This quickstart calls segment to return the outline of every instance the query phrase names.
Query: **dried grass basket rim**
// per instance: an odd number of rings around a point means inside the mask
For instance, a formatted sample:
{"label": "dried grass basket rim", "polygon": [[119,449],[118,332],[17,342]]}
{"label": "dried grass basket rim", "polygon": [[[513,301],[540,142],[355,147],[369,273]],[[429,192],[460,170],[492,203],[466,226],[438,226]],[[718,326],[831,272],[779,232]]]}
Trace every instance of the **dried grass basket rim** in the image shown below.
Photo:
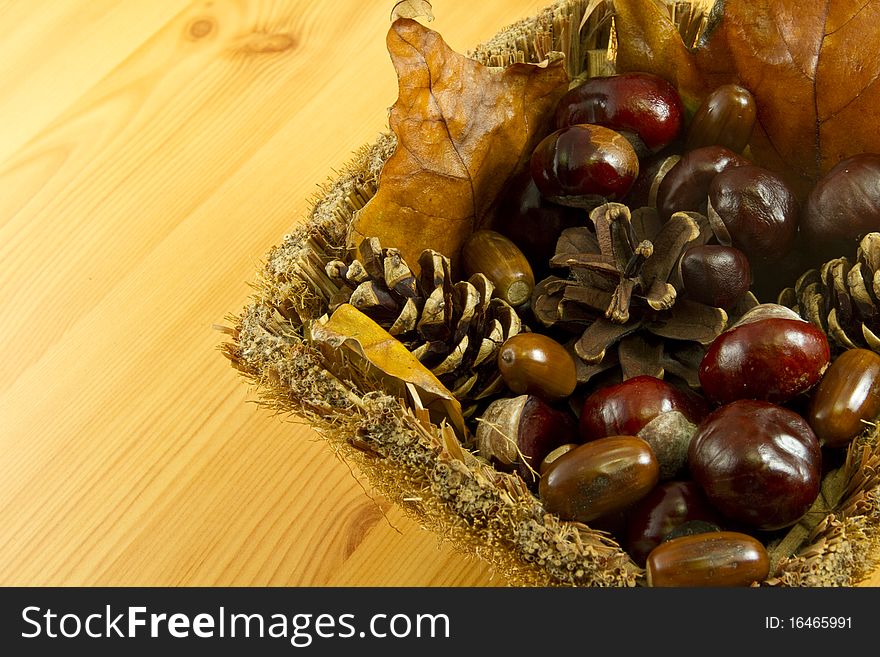
{"label": "dried grass basket rim", "polygon": [[[394,134],[384,133],[373,143],[361,148],[336,178],[319,190],[306,223],[269,251],[253,285],[255,294],[239,315],[229,317],[231,339],[219,348],[255,387],[262,405],[304,419],[344,460],[364,473],[376,491],[405,510],[408,515],[465,554],[486,561],[509,586],[645,586],[645,573],[606,533],[548,514],[518,475],[501,473],[466,450],[449,427],[431,424],[424,409],[389,395],[366,378],[333,374],[318,352],[303,340],[303,326],[324,314],[335,287],[324,271],[324,263],[343,254],[346,232],[354,214],[374,195],[380,170],[396,146]],[[786,551],[762,586],[852,586],[868,576],[880,560],[880,456],[877,427],[870,427],[850,445],[838,480],[840,502]],[[610,0],[560,0],[532,17],[508,26],[467,55],[494,67],[516,61],[539,62],[550,51],[565,52],[570,77],[612,73],[615,44]],[[682,33],[693,43],[705,22],[706,0],[667,3]]]}

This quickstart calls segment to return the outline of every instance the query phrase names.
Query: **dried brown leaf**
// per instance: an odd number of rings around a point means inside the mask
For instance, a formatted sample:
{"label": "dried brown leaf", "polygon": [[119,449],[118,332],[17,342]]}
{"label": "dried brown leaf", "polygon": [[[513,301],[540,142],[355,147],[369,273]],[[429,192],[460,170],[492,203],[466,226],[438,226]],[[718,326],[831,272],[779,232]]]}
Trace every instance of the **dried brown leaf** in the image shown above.
{"label": "dried brown leaf", "polygon": [[777,171],[803,192],[841,159],[859,153],[880,151],[880,132],[875,127],[880,119],[880,58],[876,57],[880,38],[880,0],[805,2],[797,0],[718,0],[713,7],[705,33],[692,51],[686,48],[675,27],[654,0],[614,0],[618,36],[618,70],[652,71],[675,83],[691,111],[715,87],[732,82],[745,86],[756,98],[757,120],[749,147],[754,162]]}
{"label": "dried brown leaf", "polygon": [[554,105],[567,89],[568,78],[561,55],[555,55],[540,64],[517,63],[503,68],[488,67],[451,49],[437,33],[412,20],[404,17],[393,22],[387,38],[388,49],[399,77],[399,96],[390,113],[389,123],[399,142],[381,171],[377,193],[355,216],[349,234],[349,247],[370,236],[377,236],[384,245],[399,248],[406,263],[419,263],[419,254],[428,247],[451,258],[454,270],[461,245],[474,230],[491,225],[494,210],[508,180],[524,168],[537,141],[546,134]]}
{"label": "dried brown leaf", "polygon": [[433,420],[439,424],[445,419],[463,437],[467,435],[460,404],[449,390],[398,340],[367,316],[349,304],[343,304],[331,315],[312,322],[308,334],[309,342],[322,353],[330,370],[344,378],[351,378],[353,364],[362,379],[373,378],[381,382],[384,391],[412,401],[407,391],[407,385],[414,386],[418,393],[420,403],[431,412]]}

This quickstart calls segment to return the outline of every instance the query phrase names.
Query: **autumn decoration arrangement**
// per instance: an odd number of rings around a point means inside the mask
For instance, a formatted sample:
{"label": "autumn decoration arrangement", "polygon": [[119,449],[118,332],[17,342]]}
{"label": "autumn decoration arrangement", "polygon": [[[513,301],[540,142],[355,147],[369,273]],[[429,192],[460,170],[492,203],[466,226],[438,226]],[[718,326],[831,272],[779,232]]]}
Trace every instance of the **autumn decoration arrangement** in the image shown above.
{"label": "autumn decoration arrangement", "polygon": [[485,558],[513,585],[646,586],[852,586],[878,565],[880,537],[880,185],[880,93],[874,44],[880,36],[880,1],[805,3],[777,0],[660,1],[652,0],[563,0],[466,54],[456,52],[424,24],[431,7],[425,2],[397,3],[386,41],[399,81],[399,95],[389,114],[390,132],[361,150],[340,178],[324,188],[307,223],[267,255],[253,303],[234,319],[225,353],[258,387],[264,404],[302,416],[369,477],[375,488],[462,550]]}

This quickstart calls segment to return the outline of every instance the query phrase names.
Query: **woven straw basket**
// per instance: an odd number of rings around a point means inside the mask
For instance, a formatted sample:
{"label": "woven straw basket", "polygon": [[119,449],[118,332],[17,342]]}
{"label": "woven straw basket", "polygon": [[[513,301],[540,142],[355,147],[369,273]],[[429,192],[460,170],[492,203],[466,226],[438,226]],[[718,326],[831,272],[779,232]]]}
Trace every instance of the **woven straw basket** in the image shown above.
{"label": "woven straw basket", "polygon": [[[265,406],[303,418],[349,463],[365,473],[376,491],[400,506],[424,528],[435,533],[465,553],[486,560],[510,586],[645,586],[645,572],[605,533],[549,514],[517,474],[502,473],[461,446],[451,427],[432,424],[423,408],[382,390],[374,378],[336,370],[304,338],[304,327],[327,312],[327,301],[336,288],[324,272],[325,262],[342,256],[348,227],[357,211],[375,194],[380,170],[395,148],[395,137],[389,132],[359,150],[335,181],[322,188],[304,225],[269,251],[254,283],[255,293],[250,304],[231,319],[230,340],[220,349],[254,386]],[[851,444],[835,483],[840,501],[811,530],[794,529],[776,545],[774,566],[764,586],[851,586],[863,579],[877,566],[880,541],[880,456],[876,428],[869,428]],[[569,75],[606,75],[614,71],[613,3],[600,0],[561,0],[533,17],[510,26],[467,54],[482,63],[497,66],[517,61],[540,62],[550,50],[565,53]],[[693,44],[705,22],[706,2],[669,2],[670,12],[685,37]]]}

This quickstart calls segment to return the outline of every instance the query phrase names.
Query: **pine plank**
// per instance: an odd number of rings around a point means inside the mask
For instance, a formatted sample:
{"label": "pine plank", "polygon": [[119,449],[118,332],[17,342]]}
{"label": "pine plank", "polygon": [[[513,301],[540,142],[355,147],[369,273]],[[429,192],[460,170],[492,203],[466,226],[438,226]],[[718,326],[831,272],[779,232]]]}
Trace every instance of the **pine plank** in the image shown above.
{"label": "pine plank", "polygon": [[[0,42],[0,447],[0,585],[318,585],[495,586],[501,584],[484,563],[462,557],[369,490],[363,478],[334,456],[308,426],[267,412],[216,350],[224,337],[211,327],[245,305],[258,262],[305,214],[318,187],[386,126],[386,113],[396,96],[396,80],[383,43],[391,3],[354,0],[157,0],[11,0],[0,3],[0,24],[17,26]],[[434,0],[434,28],[461,51],[547,4],[537,0]]]}
{"label": "pine plank", "polygon": [[[0,296],[0,468],[0,582],[4,585],[174,585],[477,584],[489,581],[488,569],[453,552],[366,489],[365,482],[294,418],[275,417],[255,404],[256,397],[216,351],[223,337],[211,327],[245,305],[259,259],[306,214],[309,200],[357,149],[386,127],[386,111],[396,96],[396,79],[384,46],[389,7],[357,0],[164,2],[47,1],[0,3],[0,20],[20,26],[0,47]],[[462,50],[543,4],[495,0],[482,3],[436,2],[437,27]]]}

